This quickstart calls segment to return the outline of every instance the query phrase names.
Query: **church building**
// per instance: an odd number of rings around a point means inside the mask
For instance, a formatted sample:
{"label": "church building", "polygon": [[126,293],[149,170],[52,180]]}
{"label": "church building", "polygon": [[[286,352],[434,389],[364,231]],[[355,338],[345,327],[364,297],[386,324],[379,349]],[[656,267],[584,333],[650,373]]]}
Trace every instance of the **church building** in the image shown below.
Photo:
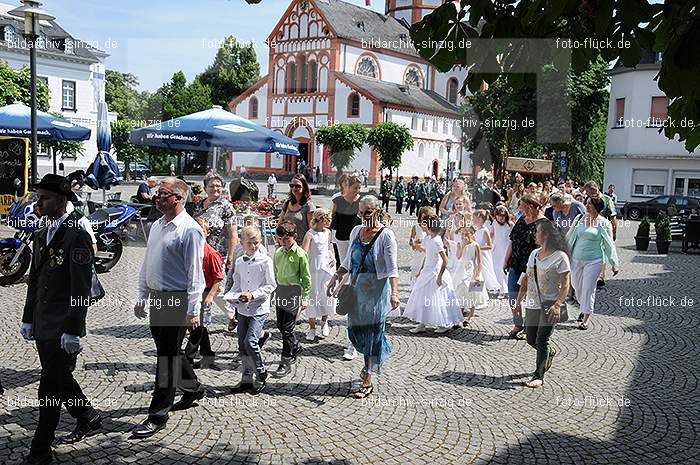
{"label": "church building", "polygon": [[[453,173],[471,173],[470,157],[461,148],[460,110],[461,98],[458,92],[467,75],[467,70],[457,66],[446,73],[441,73],[419,56],[410,39],[408,27],[442,4],[441,0],[386,0],[385,15],[341,0],[293,0],[268,37],[269,55],[268,73],[228,104],[232,112],[298,140],[301,154],[309,167],[319,166],[324,175],[336,174],[328,161],[328,150],[314,140],[320,126],[344,123],[358,123],[370,128],[379,123],[389,121],[405,125],[414,137],[414,148],[404,153],[399,174],[405,176],[444,176],[449,158]],[[234,153],[235,168],[244,164],[248,173],[292,174],[300,161],[297,157],[268,154]],[[375,180],[381,175],[377,153],[365,144],[347,170],[368,169],[370,180]]]}

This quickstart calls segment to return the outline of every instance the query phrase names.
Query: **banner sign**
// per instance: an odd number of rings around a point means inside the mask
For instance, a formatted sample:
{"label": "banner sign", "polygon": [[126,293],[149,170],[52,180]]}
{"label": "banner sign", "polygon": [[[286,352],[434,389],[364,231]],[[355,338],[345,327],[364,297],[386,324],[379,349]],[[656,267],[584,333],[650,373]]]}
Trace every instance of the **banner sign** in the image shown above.
{"label": "banner sign", "polygon": [[549,160],[536,159],[513,157],[508,157],[506,160],[506,165],[505,169],[510,172],[517,172],[523,174],[525,173],[530,174],[551,175],[553,170],[553,161]]}
{"label": "banner sign", "polygon": [[[27,193],[28,185],[29,140],[24,138],[13,138],[0,136],[0,213],[7,214],[10,205],[16,200],[16,196],[22,196]],[[19,186],[15,185],[17,179],[19,182]]]}

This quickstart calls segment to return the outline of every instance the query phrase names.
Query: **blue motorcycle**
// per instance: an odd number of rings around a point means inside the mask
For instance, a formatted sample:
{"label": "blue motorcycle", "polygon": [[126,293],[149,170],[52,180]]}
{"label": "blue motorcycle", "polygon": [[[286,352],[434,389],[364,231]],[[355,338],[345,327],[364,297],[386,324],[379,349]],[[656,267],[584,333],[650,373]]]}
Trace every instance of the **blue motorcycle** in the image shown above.
{"label": "blue motorcycle", "polygon": [[[7,285],[19,282],[28,270],[31,262],[31,248],[34,232],[41,227],[41,219],[35,209],[36,199],[36,194],[31,192],[13,202],[8,211],[7,224],[15,228],[18,232],[11,238],[0,239],[0,285]],[[125,225],[136,215],[137,211],[134,207],[128,205],[116,204],[98,210],[87,216],[97,239],[97,252],[95,256],[95,268],[98,273],[107,272],[117,264],[123,252],[123,242],[118,233],[121,227]]]}

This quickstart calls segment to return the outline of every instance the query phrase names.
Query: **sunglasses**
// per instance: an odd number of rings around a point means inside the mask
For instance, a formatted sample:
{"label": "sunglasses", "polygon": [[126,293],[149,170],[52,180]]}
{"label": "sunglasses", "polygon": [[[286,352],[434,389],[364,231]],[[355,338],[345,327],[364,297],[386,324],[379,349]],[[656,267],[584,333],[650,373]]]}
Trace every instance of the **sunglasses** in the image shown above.
{"label": "sunglasses", "polygon": [[276,231],[276,236],[281,238],[288,237],[294,237],[295,233],[286,231]]}
{"label": "sunglasses", "polygon": [[289,186],[290,188],[295,189],[303,189],[303,185],[299,184],[291,184],[290,182]]}
{"label": "sunglasses", "polygon": [[179,196],[180,195],[174,192],[158,192],[152,197],[157,198],[166,199],[173,196]]}

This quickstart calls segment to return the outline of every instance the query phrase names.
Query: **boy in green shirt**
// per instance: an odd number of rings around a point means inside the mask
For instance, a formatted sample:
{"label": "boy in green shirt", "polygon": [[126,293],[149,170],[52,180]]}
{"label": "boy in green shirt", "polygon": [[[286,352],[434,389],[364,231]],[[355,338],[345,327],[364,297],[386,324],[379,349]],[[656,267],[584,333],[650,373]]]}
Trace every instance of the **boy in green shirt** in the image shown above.
{"label": "boy in green shirt", "polygon": [[282,356],[280,364],[273,376],[277,378],[281,378],[291,373],[291,365],[295,363],[302,350],[294,334],[294,330],[299,311],[307,308],[311,287],[311,280],[308,255],[296,242],[297,233],[296,224],[285,220],[277,226],[276,235],[279,246],[273,257],[274,272],[277,284],[275,302],[277,326],[281,333],[283,342]]}

